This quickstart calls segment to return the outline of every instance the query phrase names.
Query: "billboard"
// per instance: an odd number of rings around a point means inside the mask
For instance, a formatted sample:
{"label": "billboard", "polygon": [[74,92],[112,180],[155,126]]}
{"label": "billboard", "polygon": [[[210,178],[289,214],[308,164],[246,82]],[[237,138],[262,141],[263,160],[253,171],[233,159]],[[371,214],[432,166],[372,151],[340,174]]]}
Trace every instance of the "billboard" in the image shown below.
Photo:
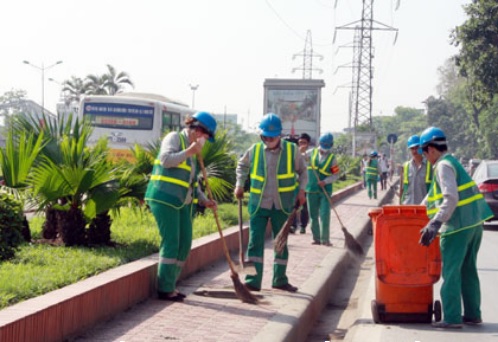
{"label": "billboard", "polygon": [[302,133],[308,133],[312,138],[315,143],[320,134],[321,102],[321,88],[325,85],[323,80],[289,79],[266,79],[264,85],[265,89],[264,110],[265,114],[271,112],[276,114],[281,118],[283,127],[283,135],[298,135]]}

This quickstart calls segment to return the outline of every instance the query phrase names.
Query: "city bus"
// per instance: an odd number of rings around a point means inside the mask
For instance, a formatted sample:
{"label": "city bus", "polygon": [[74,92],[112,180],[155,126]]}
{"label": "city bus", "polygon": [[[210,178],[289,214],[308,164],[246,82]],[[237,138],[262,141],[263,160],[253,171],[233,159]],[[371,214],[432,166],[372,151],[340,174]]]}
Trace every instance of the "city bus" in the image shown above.
{"label": "city bus", "polygon": [[186,117],[196,112],[183,103],[160,95],[144,93],[121,93],[113,96],[97,95],[89,95],[82,98],[79,108],[79,118],[89,120],[94,129],[89,141],[90,146],[103,137],[107,138],[110,149],[110,159],[115,160],[126,159],[132,161],[134,157],[130,149],[136,144],[145,146],[149,143],[155,142],[162,138],[165,131],[180,130]]}

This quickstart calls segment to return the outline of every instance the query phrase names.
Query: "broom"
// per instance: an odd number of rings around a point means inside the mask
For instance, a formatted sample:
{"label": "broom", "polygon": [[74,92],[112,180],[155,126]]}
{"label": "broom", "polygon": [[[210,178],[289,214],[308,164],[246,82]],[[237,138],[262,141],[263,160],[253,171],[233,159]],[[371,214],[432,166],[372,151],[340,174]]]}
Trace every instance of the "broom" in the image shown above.
{"label": "broom", "polygon": [[[360,244],[346,228],[342,222],[334,206],[333,207],[332,199],[323,186],[320,186],[337,218],[341,226],[342,232],[344,233],[345,243],[348,250],[354,254],[360,256],[364,254],[364,250]],[[319,177],[313,165],[311,168],[318,182],[320,181]]]}
{"label": "broom", "polygon": [[280,254],[283,250],[287,242],[288,236],[294,219],[300,206],[298,201],[297,199],[293,209],[291,213],[275,238],[274,247],[275,253]]}
{"label": "broom", "polygon": [[[217,210],[213,208],[213,212],[217,226],[218,231],[222,242],[224,254],[226,258],[231,272],[230,276],[232,280],[237,297],[243,302],[251,304],[258,304],[258,299],[253,295],[250,292],[242,283],[237,272],[236,271],[233,262],[230,257],[228,248],[224,237],[222,231],[221,227],[217,213]],[[205,169],[203,160],[201,154],[198,154],[197,156],[199,163],[203,176],[205,184],[208,194],[210,200],[213,200],[213,196],[211,190],[209,186],[207,174]]]}

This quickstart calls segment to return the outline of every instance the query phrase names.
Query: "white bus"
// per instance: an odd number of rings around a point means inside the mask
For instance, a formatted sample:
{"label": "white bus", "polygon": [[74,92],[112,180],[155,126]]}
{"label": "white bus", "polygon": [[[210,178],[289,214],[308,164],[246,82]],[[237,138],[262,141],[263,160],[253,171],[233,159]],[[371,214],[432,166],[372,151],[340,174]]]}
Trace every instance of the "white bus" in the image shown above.
{"label": "white bus", "polygon": [[82,98],[79,109],[79,119],[85,118],[89,120],[94,128],[88,144],[95,144],[101,137],[106,137],[109,143],[111,159],[115,160],[124,159],[133,160],[131,149],[136,143],[143,146],[160,139],[166,130],[179,130],[182,126],[186,116],[196,113],[185,104],[159,95],[143,93],[121,93],[113,96],[90,95]]}

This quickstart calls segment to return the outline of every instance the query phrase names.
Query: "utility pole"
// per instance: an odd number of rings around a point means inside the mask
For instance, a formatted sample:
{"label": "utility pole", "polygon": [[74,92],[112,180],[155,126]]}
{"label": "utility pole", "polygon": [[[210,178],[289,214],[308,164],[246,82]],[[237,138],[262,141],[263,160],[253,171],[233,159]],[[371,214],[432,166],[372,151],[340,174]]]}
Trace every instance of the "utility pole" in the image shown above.
{"label": "utility pole", "polygon": [[313,70],[315,70],[322,74],[323,70],[318,68],[313,68],[313,58],[318,58],[323,61],[323,56],[319,54],[314,54],[312,44],[312,40],[311,31],[307,29],[307,32],[304,49],[300,52],[293,55],[293,61],[297,57],[302,57],[302,66],[293,68],[292,71],[293,73],[298,70],[302,70],[302,79],[312,79],[312,74]]}
{"label": "utility pole", "polygon": [[[392,27],[374,20],[373,11],[373,6],[374,0],[363,0],[362,15],[360,20],[336,28],[334,35],[334,43],[337,34],[337,30],[355,30],[355,50],[353,56],[353,115],[350,116],[350,124],[353,130],[353,144],[354,148],[353,153],[355,152],[356,137],[355,137],[358,126],[367,126],[372,134],[373,133],[372,120],[372,99],[373,89],[372,85],[373,75],[373,68],[372,64],[373,58],[373,46],[372,39],[373,31],[379,30],[384,31],[392,31],[396,32],[394,44],[396,41],[398,29]],[[337,7],[337,0],[335,4]],[[399,6],[399,0],[397,7]]]}

